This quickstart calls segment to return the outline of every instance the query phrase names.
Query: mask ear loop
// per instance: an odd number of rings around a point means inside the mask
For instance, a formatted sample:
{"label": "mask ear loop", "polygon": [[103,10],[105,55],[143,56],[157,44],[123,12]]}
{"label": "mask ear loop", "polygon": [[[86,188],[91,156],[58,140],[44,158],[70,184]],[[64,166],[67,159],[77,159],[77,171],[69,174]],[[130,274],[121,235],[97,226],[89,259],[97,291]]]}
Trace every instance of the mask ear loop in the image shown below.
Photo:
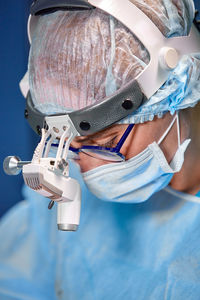
{"label": "mask ear loop", "polygon": [[178,143],[178,149],[180,146],[180,125],[179,118],[179,114],[180,113],[176,112],[177,116],[177,129]]}
{"label": "mask ear loop", "polygon": [[167,129],[161,137],[158,142],[158,145],[162,144],[161,143],[165,138],[171,129],[177,119],[177,128],[178,144],[178,148],[180,145],[180,132],[179,117],[178,112],[176,112],[176,114],[171,123]]}

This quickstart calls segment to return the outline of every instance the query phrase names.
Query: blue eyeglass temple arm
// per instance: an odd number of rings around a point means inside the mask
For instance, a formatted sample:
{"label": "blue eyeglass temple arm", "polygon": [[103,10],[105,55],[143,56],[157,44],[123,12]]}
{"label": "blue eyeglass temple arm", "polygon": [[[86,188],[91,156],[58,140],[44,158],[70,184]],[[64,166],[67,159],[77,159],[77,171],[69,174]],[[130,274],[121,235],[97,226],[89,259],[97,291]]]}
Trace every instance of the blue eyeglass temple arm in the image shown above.
{"label": "blue eyeglass temple arm", "polygon": [[[136,124],[129,124],[129,125],[124,133],[116,147],[114,148],[113,149],[114,152],[120,152],[120,150],[129,134],[134,126]],[[79,148],[75,148],[71,146],[70,145],[69,150],[70,150],[76,153],[77,153],[81,150]],[[91,148],[98,148],[100,147],[91,146]],[[57,147],[59,145],[55,144],[52,144],[52,145]]]}
{"label": "blue eyeglass temple arm", "polygon": [[122,137],[117,145],[114,149],[115,151],[120,152],[120,150],[129,134],[134,126],[136,124],[130,124],[127,128]]}

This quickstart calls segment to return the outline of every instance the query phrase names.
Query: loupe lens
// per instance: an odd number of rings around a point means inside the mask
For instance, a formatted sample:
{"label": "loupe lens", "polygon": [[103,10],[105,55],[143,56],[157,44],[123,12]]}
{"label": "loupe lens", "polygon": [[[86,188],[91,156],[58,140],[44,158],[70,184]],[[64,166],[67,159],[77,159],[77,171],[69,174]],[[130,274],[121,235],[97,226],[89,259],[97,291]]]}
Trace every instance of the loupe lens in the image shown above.
{"label": "loupe lens", "polygon": [[95,158],[107,161],[116,162],[121,162],[125,160],[123,155],[119,153],[112,152],[105,150],[97,150],[85,149],[81,149],[81,152]]}

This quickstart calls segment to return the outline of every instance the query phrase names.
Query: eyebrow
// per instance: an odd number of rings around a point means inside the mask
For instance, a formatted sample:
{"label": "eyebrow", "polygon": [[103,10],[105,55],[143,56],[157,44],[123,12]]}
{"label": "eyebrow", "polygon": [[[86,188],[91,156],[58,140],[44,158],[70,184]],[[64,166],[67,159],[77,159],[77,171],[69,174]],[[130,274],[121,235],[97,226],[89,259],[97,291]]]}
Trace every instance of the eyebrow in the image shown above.
{"label": "eyebrow", "polygon": [[114,128],[110,129],[110,127],[106,132],[106,130],[103,132],[98,132],[92,135],[85,136],[81,137],[76,137],[76,141],[78,142],[93,141],[100,138],[104,138],[105,139],[109,137],[109,138],[113,138],[114,135],[118,135],[119,133],[119,128],[117,127],[118,128]]}

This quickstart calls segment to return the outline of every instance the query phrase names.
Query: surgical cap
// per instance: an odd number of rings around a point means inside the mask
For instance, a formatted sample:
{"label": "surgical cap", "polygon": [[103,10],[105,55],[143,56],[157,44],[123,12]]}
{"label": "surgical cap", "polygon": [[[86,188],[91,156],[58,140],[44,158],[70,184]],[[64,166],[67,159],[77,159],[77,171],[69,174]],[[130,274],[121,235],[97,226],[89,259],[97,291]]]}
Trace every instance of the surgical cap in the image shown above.
{"label": "surgical cap", "polygon": [[[84,11],[60,11],[39,17],[38,23],[32,37],[32,43],[29,58],[29,80],[30,90],[35,107],[40,111],[46,114],[62,112],[68,112],[86,107],[110,95],[136,77],[148,65],[150,58],[147,50],[130,30],[113,17],[98,9]],[[142,123],[149,120],[153,120],[154,116],[162,117],[165,112],[169,111],[173,114],[177,110],[196,105],[200,97],[200,55],[187,55],[182,58],[178,65],[170,74],[169,78],[159,90],[144,104],[131,115],[118,123]],[[190,0],[130,0],[151,19],[166,37],[185,35],[189,33],[194,16],[194,3]]]}

